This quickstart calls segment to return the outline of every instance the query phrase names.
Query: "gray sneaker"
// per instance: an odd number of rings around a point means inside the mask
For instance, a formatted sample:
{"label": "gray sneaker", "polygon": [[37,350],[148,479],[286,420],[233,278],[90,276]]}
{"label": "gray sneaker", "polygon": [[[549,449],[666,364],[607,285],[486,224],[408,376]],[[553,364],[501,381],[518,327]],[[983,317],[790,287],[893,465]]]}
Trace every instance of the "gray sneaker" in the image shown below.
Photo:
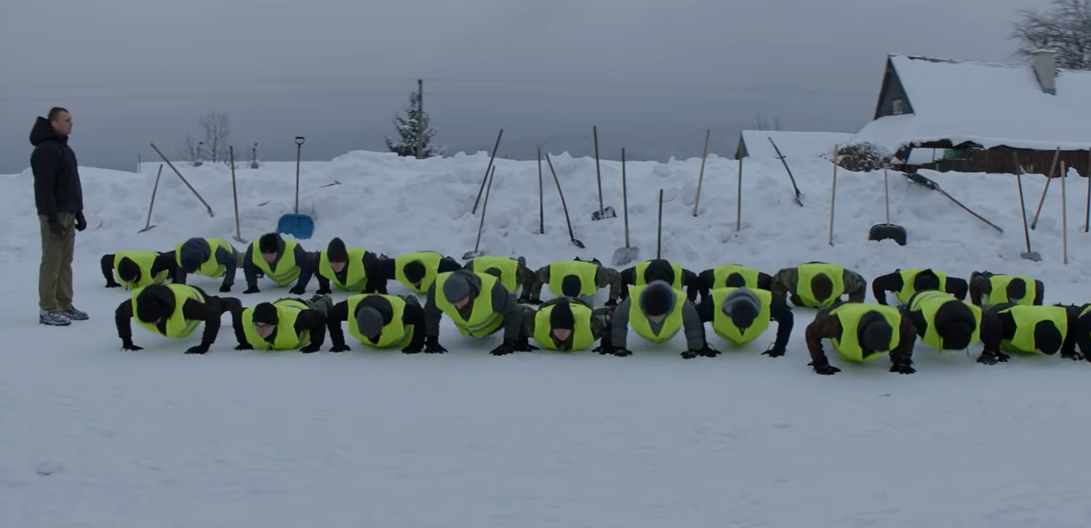
{"label": "gray sneaker", "polygon": [[69,326],[71,323],[70,319],[66,317],[60,312],[48,312],[40,311],[40,316],[39,320],[40,324],[51,326]]}
{"label": "gray sneaker", "polygon": [[89,319],[89,315],[73,307],[68,308],[63,310],[62,309],[60,313],[67,318],[72,321],[85,321]]}

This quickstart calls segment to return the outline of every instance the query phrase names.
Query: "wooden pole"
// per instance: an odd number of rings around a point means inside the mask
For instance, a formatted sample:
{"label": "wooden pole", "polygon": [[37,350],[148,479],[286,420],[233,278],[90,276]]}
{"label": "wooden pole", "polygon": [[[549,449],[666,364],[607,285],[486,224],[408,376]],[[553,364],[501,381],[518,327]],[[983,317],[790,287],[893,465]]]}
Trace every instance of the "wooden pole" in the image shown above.
{"label": "wooden pole", "polygon": [[416,158],[421,160],[423,157],[423,146],[425,130],[424,128],[423,113],[423,79],[417,79],[418,93],[417,110],[418,114],[417,119],[417,135]]}
{"label": "wooden pole", "polygon": [[600,162],[599,145],[597,131],[597,125],[593,125],[593,137],[595,160],[597,182],[599,203],[599,218],[603,220],[604,214],[604,209],[602,189],[601,178]]}
{"label": "wooden pole", "polygon": [[833,171],[831,191],[831,200],[829,226],[828,244],[833,247],[835,208],[836,186],[838,167],[837,157],[835,148],[833,159]]}
{"label": "wooden pole", "polygon": [[236,230],[235,241],[243,242],[241,236],[240,217],[237,194],[237,187],[235,167],[235,160],[233,146],[229,146],[229,159],[231,175],[234,207]]}
{"label": "wooden pole", "polygon": [[1062,230],[1062,263],[1067,265],[1067,220],[1066,183],[1067,175],[1065,162],[1061,160],[1060,165],[1061,191],[1061,208]]}
{"label": "wooden pole", "polygon": [[503,132],[501,128],[493,148],[492,153],[480,186],[479,189],[472,212],[475,215],[481,199],[482,195],[485,190],[486,183],[489,179],[491,170],[493,166],[495,158]]}
{"label": "wooden pole", "polygon": [[695,201],[692,214],[694,217],[698,216],[699,203],[703,180],[703,176],[705,168],[709,145],[711,129],[707,129],[705,137],[697,187],[696,192]]}
{"label": "wooden pole", "polygon": [[1088,149],[1089,156],[1087,169],[1084,175],[1087,180],[1087,188],[1085,202],[1085,221],[1084,232],[1087,233],[1089,228],[1089,220],[1091,220],[1091,148]]}
{"label": "wooden pole", "polygon": [[737,186],[737,197],[736,226],[735,231],[738,232],[741,228],[741,199],[742,189],[743,163],[744,158],[740,157],[738,161]]}
{"label": "wooden pole", "polygon": [[543,173],[542,158],[541,145],[538,145],[537,152],[539,193],[540,215],[540,234],[545,234],[544,227],[544,201],[543,178]]}
{"label": "wooden pole", "polygon": [[1037,221],[1041,212],[1053,175],[1057,168],[1060,152],[1060,147],[1057,147],[1052,161],[1050,170],[1047,174],[1047,179],[1044,187],[1036,210],[1030,225],[1030,229],[1034,230],[1036,227]]}

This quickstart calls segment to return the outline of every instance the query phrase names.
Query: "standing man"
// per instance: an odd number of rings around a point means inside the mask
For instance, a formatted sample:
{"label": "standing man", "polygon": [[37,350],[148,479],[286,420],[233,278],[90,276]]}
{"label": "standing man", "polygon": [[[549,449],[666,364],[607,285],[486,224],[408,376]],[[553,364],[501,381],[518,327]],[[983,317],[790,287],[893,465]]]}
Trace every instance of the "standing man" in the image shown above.
{"label": "standing man", "polygon": [[68,144],[68,138],[72,130],[72,119],[67,109],[56,107],[49,109],[48,118],[38,117],[30,134],[30,143],[35,147],[30,159],[34,180],[36,207],[40,222],[42,250],[39,278],[40,323],[53,326],[69,326],[73,320],[82,321],[89,319],[88,315],[72,306],[73,290],[72,266],[74,249],[74,232],[86,229],[87,223],[83,214],[83,197],[76,156]]}

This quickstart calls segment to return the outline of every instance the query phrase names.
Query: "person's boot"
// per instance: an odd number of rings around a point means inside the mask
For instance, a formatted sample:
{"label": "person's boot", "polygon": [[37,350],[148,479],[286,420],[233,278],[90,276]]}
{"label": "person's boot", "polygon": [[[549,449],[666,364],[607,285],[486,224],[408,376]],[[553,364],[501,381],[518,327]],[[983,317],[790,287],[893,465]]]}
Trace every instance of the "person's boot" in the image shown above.
{"label": "person's boot", "polygon": [[40,316],[39,320],[40,324],[51,326],[69,326],[72,322],[59,311],[51,312],[40,311]]}
{"label": "person's boot", "polygon": [[77,309],[73,306],[69,306],[68,308],[61,310],[60,314],[67,318],[71,321],[85,321],[90,319],[88,314]]}

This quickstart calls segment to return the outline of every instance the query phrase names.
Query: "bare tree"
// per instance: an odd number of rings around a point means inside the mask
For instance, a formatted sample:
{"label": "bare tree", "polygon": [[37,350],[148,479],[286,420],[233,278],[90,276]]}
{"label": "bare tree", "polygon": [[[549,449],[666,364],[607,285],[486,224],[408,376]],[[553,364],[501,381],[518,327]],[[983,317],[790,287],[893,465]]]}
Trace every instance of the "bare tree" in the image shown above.
{"label": "bare tree", "polygon": [[1040,12],[1024,10],[1018,12],[1018,19],[1013,23],[1010,37],[1018,42],[1017,54],[1028,58],[1035,50],[1050,49],[1057,51],[1057,66],[1061,68],[1091,70],[1091,0],[1052,0],[1051,7]]}
{"label": "bare tree", "polygon": [[759,111],[756,115],[756,120],[753,128],[756,130],[781,130],[780,117],[775,115],[771,126],[769,120],[769,119]]}
{"label": "bare tree", "polygon": [[214,110],[200,118],[199,125],[204,136],[204,145],[210,161],[214,163],[228,161],[228,141],[231,130],[230,118],[227,112]]}

